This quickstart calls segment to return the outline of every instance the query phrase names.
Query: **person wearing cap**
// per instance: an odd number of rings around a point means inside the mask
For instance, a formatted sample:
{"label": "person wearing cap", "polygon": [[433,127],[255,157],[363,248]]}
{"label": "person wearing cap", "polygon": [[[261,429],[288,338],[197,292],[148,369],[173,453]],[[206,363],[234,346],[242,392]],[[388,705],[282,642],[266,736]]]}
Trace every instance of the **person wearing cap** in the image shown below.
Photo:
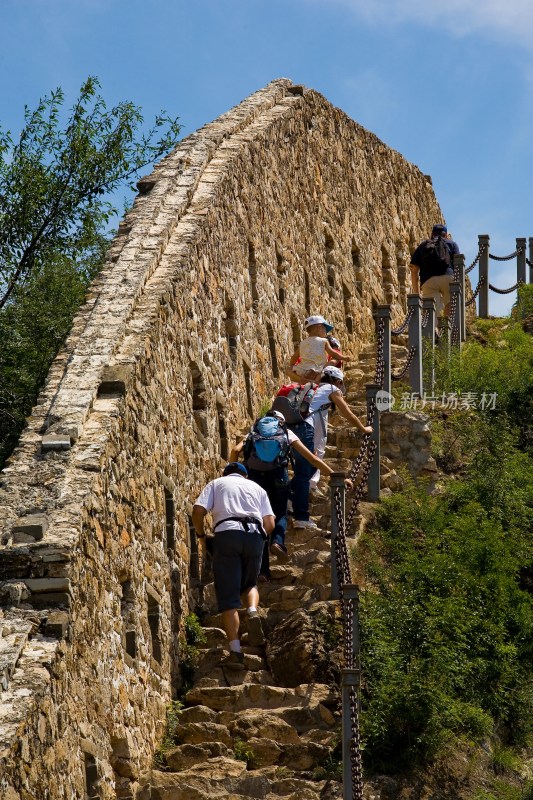
{"label": "person wearing cap", "polygon": [[326,365],[329,357],[341,359],[346,362],[351,359],[332,347],[326,335],[333,330],[333,326],[322,315],[312,315],[305,320],[304,325],[308,336],[296,347],[288,366],[287,373],[292,380],[299,383],[316,380],[321,374],[322,370]]}
{"label": "person wearing cap", "polygon": [[[288,459],[271,469],[265,470],[253,469],[245,459],[245,464],[248,470],[249,478],[258,484],[267,492],[275,517],[275,525],[270,538],[270,544],[265,543],[264,551],[260,571],[260,579],[270,579],[270,573],[269,552],[276,557],[278,561],[283,563],[288,560],[288,554],[285,542],[287,523],[287,510],[290,488],[288,469]],[[287,438],[288,447],[296,454],[307,462],[320,473],[330,475],[333,471],[328,465],[309,450],[293,432],[285,426],[285,418],[282,413],[271,408],[261,419],[271,417],[277,419]],[[245,444],[251,433],[233,447],[229,456],[231,461],[237,461],[239,457],[246,449]],[[347,481],[347,488],[351,488],[351,482]]]}
{"label": "person wearing cap", "polygon": [[264,643],[261,621],[257,610],[259,599],[257,584],[265,539],[274,530],[275,518],[267,493],[256,483],[248,479],[248,471],[244,465],[236,462],[229,462],[223,472],[223,476],[210,481],[200,494],[193,507],[192,520],[198,539],[203,542],[205,535],[205,517],[210,512],[212,517],[214,538],[213,545],[213,571],[218,609],[222,616],[222,624],[229,643],[230,653],[226,663],[228,667],[242,668],[244,661],[239,635],[241,596],[245,599],[247,610],[248,643],[254,647]]}
{"label": "person wearing cap", "polygon": [[[447,227],[443,224],[435,224],[432,230],[431,239],[422,241],[418,246],[412,256],[410,265],[413,293],[421,292],[423,297],[434,297],[436,306],[436,319],[443,314],[449,317],[450,305],[450,284],[454,279],[453,256],[460,253],[458,244],[447,236]],[[450,255],[450,265],[444,273],[436,274],[424,258],[427,244],[432,240],[441,238]]]}
{"label": "person wearing cap", "polygon": [[[364,425],[350,409],[344,398],[344,373],[337,367],[328,365],[323,370],[319,385],[309,405],[309,413],[305,421],[292,427],[293,432],[299,436],[309,449],[314,449],[316,456],[324,456],[327,439],[327,428],[329,412],[334,406],[341,415],[363,433],[372,434],[372,427]],[[320,475],[313,471],[308,463],[295,456],[295,471],[292,483],[294,517],[292,525],[296,528],[309,528],[318,527],[309,518],[309,492],[311,488],[316,489]]]}

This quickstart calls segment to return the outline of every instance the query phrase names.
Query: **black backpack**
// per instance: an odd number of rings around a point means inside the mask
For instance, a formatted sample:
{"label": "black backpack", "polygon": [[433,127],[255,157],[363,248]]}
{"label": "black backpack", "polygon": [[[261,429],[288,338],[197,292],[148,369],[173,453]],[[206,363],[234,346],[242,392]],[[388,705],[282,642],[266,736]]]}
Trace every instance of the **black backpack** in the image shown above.
{"label": "black backpack", "polygon": [[447,270],[452,269],[452,264],[450,252],[445,240],[440,236],[423,241],[418,249],[421,283],[431,277],[446,274]]}
{"label": "black backpack", "polygon": [[303,385],[293,383],[292,385],[282,387],[275,398],[271,408],[284,414],[286,425],[294,425],[304,421],[309,415],[309,407],[319,385],[311,382]]}
{"label": "black backpack", "polygon": [[278,467],[286,467],[290,457],[290,448],[287,431],[278,419],[268,416],[258,419],[245,440],[243,450],[244,462],[247,468],[262,472],[271,471]]}

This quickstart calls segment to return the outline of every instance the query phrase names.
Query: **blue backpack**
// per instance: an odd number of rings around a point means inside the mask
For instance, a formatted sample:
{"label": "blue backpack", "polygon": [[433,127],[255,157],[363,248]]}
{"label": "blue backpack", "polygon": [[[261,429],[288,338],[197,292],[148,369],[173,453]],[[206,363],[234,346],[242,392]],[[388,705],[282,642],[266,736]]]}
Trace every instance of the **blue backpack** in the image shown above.
{"label": "blue backpack", "polygon": [[286,467],[290,456],[290,449],[288,435],[283,425],[275,417],[265,416],[256,422],[245,440],[243,451],[245,465],[249,468],[261,472],[270,471],[278,467]]}

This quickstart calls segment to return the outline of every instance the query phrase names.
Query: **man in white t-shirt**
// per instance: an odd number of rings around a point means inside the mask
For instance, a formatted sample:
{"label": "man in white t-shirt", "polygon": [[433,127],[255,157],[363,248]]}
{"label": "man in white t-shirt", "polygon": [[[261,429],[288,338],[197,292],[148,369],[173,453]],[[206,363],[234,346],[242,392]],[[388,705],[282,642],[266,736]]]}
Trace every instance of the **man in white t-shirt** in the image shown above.
{"label": "man in white t-shirt", "polygon": [[199,496],[193,508],[192,519],[197,536],[202,542],[205,537],[205,516],[210,512],[212,516],[214,537],[213,548],[213,568],[218,609],[222,614],[222,623],[229,642],[230,654],[226,665],[241,668],[244,662],[239,635],[239,610],[241,606],[241,595],[246,596],[248,640],[254,646],[264,643],[261,623],[257,610],[259,599],[257,584],[265,539],[274,530],[275,518],[267,494],[259,485],[249,480],[246,466],[232,461],[224,469],[223,476],[208,483]]}

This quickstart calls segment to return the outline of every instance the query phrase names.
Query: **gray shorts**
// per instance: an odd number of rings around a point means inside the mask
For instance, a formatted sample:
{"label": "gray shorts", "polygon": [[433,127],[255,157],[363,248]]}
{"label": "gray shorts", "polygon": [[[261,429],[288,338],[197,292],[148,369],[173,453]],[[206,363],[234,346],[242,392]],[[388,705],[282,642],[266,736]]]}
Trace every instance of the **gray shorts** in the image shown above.
{"label": "gray shorts", "polygon": [[219,612],[241,608],[240,594],[256,586],[260,569],[265,539],[263,535],[257,532],[248,532],[237,530],[226,530],[215,533],[213,545],[213,568],[217,601]]}

